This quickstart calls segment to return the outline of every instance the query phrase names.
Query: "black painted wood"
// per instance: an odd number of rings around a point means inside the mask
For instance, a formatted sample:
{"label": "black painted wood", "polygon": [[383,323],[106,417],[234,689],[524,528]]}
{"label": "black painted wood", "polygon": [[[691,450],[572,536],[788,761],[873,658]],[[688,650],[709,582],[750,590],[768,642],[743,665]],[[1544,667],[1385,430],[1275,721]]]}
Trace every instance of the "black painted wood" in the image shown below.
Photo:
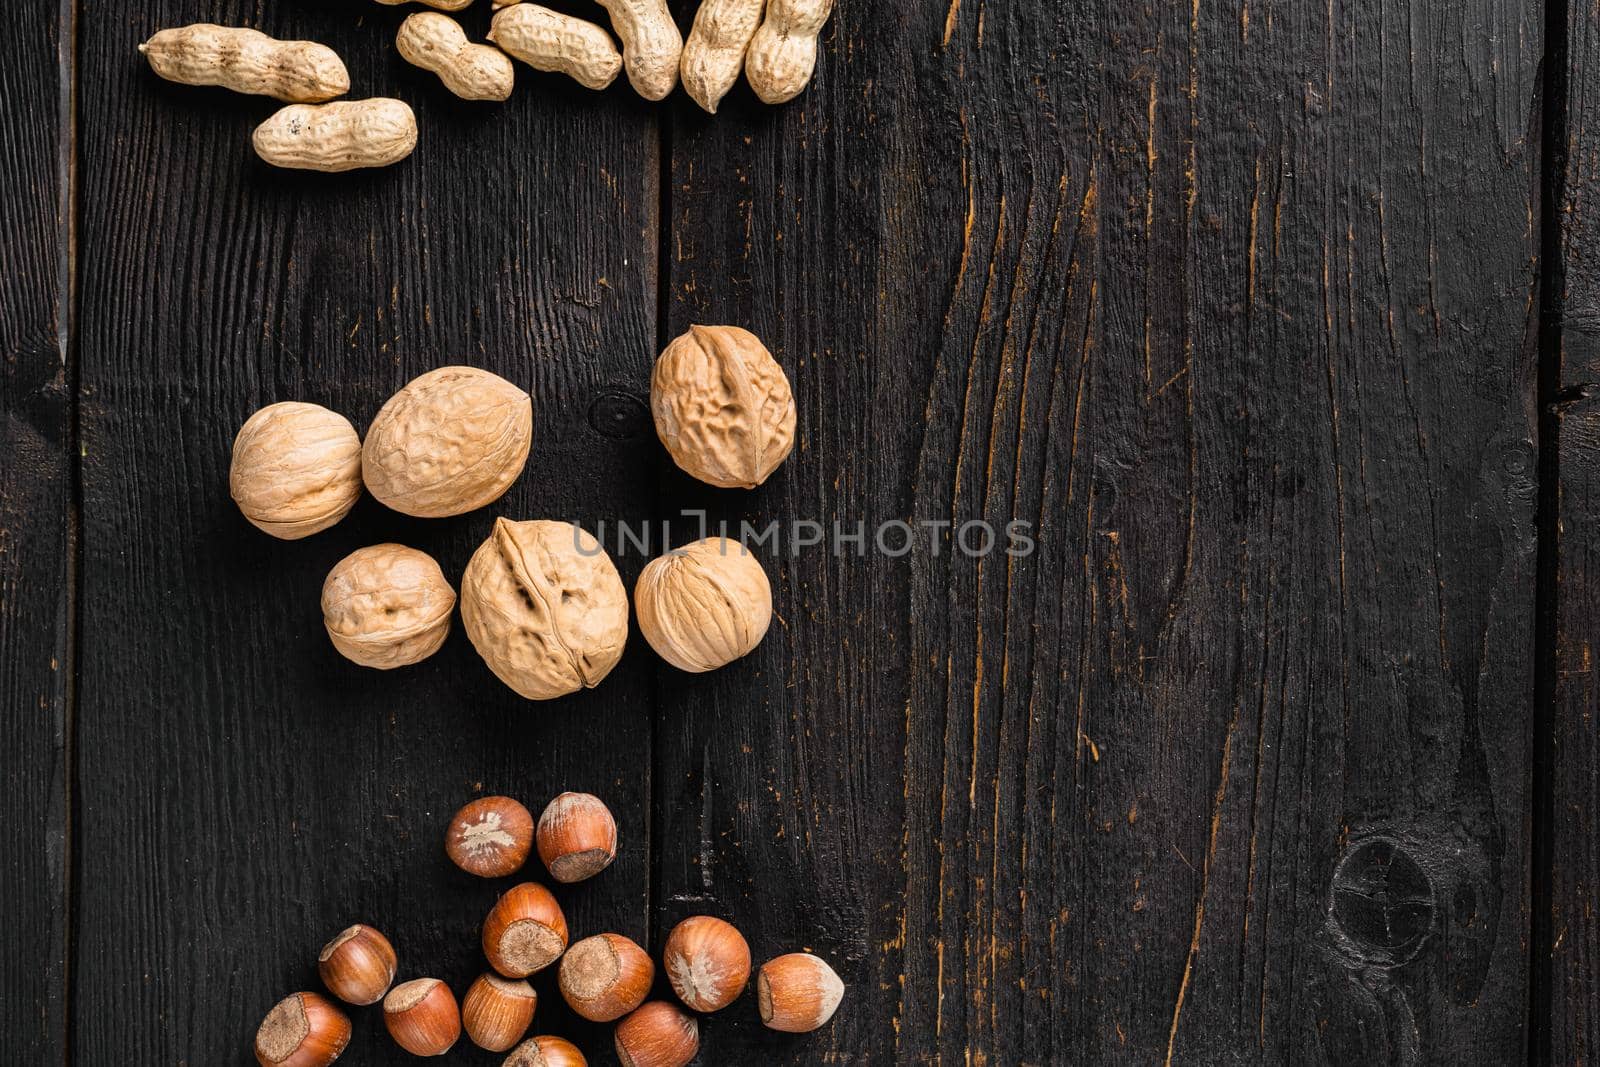
{"label": "black painted wood", "polygon": [[1503,4],[1106,3],[1068,5],[846,5],[831,26],[819,85],[778,115],[738,94],[714,121],[675,107],[670,211],[670,327],[708,320],[744,322],[770,340],[797,385],[802,445],[761,492],[711,495],[669,476],[664,498],[706,504],[714,519],[1031,521],[1040,547],[1024,560],[921,550],[902,560],[838,558],[819,548],[773,567],[781,621],[756,656],[715,676],[662,675],[658,929],[701,909],[739,921],[762,956],[805,944],[835,960],[852,990],[837,1023],[810,1041],[764,1034],[745,1009],[706,1026],[707,1062],[969,1059],[975,1062],[1511,1063],[1525,1052],[1528,762],[1534,561],[1533,372],[1538,11]]}
{"label": "black painted wood", "polygon": [[61,5],[39,3],[0,19],[0,52],[9,57],[0,80],[0,165],[5,191],[0,197],[0,710],[0,901],[6,902],[4,950],[0,952],[0,1024],[8,1054],[20,1063],[60,1062],[66,1050],[69,792],[68,762],[72,530],[71,377],[65,346],[68,294],[63,291],[61,266],[70,240],[61,210],[70,138],[62,100]]}
{"label": "black painted wood", "polygon": [[[537,810],[562,788],[594,790],[614,803],[626,849],[601,879],[560,893],[576,935],[606,929],[646,937],[651,665],[631,656],[599,690],[546,706],[526,703],[495,681],[458,628],[436,658],[394,674],[364,671],[340,659],[323,635],[317,597],[328,568],[361,545],[394,539],[434,553],[454,584],[497,514],[583,521],[641,516],[650,504],[657,450],[645,437],[595,429],[590,406],[606,392],[642,396],[655,346],[658,149],[655,113],[625,89],[591,95],[557,78],[520,70],[518,96],[505,107],[466,107],[396,57],[391,40],[403,10],[165,0],[117,5],[85,2],[79,66],[83,75],[82,350],[85,527],[79,841],[83,884],[76,943],[75,1053],[81,1063],[235,1063],[246,1057],[260,1016],[287,992],[316,987],[316,949],[351,920],[386,930],[401,956],[401,978],[436,975],[461,992],[483,968],[477,929],[500,889],[457,872],[442,855],[444,825],[457,806],[481,792],[509,792]],[[366,500],[344,524],[305,542],[276,542],[247,525],[227,497],[227,463],[234,430],[259,405],[292,398],[327,404],[364,428],[387,396],[417,373],[453,361],[491,368],[535,395],[535,444],[527,475],[494,507],[453,521],[413,522]],[[253,158],[248,136],[273,103],[162,83],[147,71],[134,48],[154,28],[205,19],[328,42],[346,58],[359,95],[399,95],[413,104],[425,135],[414,159],[390,171],[337,177],[275,173]],[[375,1008],[356,1012],[356,1041],[341,1063],[392,1064],[396,1055]],[[575,1029],[546,975],[540,1024],[608,1048],[601,1028]],[[498,1063],[500,1058],[463,1048],[456,1062]]]}
{"label": "black painted wood", "polygon": [[1593,651],[1600,636],[1592,609],[1600,582],[1600,274],[1594,243],[1600,231],[1600,153],[1596,139],[1596,112],[1600,105],[1600,21],[1586,4],[1568,4],[1564,50],[1556,54],[1550,210],[1559,252],[1549,324],[1555,357],[1552,426],[1555,432],[1554,632],[1553,695],[1547,751],[1547,793],[1534,818],[1545,834],[1546,869],[1540,871],[1549,907],[1536,926],[1536,1020],[1549,1020],[1544,1054],[1554,1064],[1589,1063],[1600,1053],[1600,979],[1600,924],[1595,913],[1595,892],[1600,879],[1596,798],[1600,793],[1600,745],[1596,741],[1595,710],[1600,681]]}
{"label": "black painted wood", "polygon": [[[242,1060],[261,1012],[294,988],[316,988],[315,949],[356,918],[392,934],[407,977],[434,973],[462,991],[480,969],[476,927],[497,890],[449,868],[438,845],[450,811],[485,790],[540,803],[562,787],[599,791],[618,811],[624,853],[599,881],[562,891],[576,936],[608,928],[653,942],[696,911],[734,918],[760,958],[804,946],[833,960],[851,988],[836,1023],[810,1038],[764,1032],[750,998],[704,1023],[705,1062],[1514,1063],[1526,1055],[1531,953],[1528,886],[1534,602],[1540,7],[1487,0],[1321,3],[846,4],[827,29],[817,84],[792,106],[765,109],[741,85],[716,118],[523,71],[511,105],[464,106],[392,53],[401,11],[363,4],[79,0],[77,368],[61,352],[58,27],[49,11],[8,19],[5,87],[0,296],[6,463],[0,464],[0,656],[7,825],[0,895],[11,906],[0,1023],[26,1062],[74,1061],[209,1064]],[[316,598],[326,569],[355,546],[393,538],[434,552],[454,580],[495,516],[657,521],[697,508],[728,522],[1030,524],[1036,552],[969,559],[947,538],[900,557],[815,546],[769,562],[780,617],[754,656],[710,677],[682,676],[636,646],[601,690],[552,705],[527,705],[495,683],[458,631],[433,661],[387,676],[345,664],[322,636]],[[451,360],[489,366],[536,394],[536,445],[528,474],[501,504],[455,521],[418,523],[365,501],[345,524],[304,543],[272,542],[238,517],[224,486],[232,432],[259,405],[287,398],[327,403],[361,425],[411,375]],[[1568,399],[1562,417],[1549,991],[1554,1062],[1581,1062],[1593,1049],[1593,757],[1585,586],[1590,512],[1584,107],[1592,15],[1573,4],[1565,238]],[[275,105],[156,81],[133,49],[153,29],[206,19],[328,41],[347,57],[360,95],[398,94],[416,105],[425,135],[416,158],[385,173],[329,177],[277,174],[249,154],[248,133]],[[672,469],[653,440],[641,402],[660,342],[695,321],[741,322],[766,337],[794,381],[802,431],[796,455],[762,491],[709,491]],[[82,610],[71,620],[73,372],[82,440]],[[545,975],[539,1021],[610,1063],[608,1028],[575,1026]],[[345,1064],[394,1063],[375,1010],[365,1010]],[[74,908],[65,883],[68,724],[75,720]],[[62,997],[70,917],[74,1004]],[[80,651],[75,709],[63,664]]]}

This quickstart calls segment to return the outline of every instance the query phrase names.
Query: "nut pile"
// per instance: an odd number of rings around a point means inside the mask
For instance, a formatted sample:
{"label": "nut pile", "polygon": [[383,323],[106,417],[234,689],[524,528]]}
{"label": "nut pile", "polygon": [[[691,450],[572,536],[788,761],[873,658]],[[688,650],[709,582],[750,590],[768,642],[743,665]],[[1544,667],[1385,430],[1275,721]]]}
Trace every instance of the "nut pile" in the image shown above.
{"label": "nut pile", "polygon": [[[269,405],[252,415],[235,437],[230,493],[249,522],[280,539],[301,539],[336,524],[356,505],[363,484],[381,503],[406,515],[438,519],[474,511],[498,500],[520,476],[531,453],[534,419],[531,397],[515,385],[484,370],[452,365],[416,377],[383,405],[362,442],[346,418],[317,405],[294,402]],[[612,561],[596,538],[571,523],[547,520],[515,521],[500,517],[464,570],[458,599],[464,631],[486,664],[503,683],[529,700],[550,700],[598,685],[622,658],[629,630],[629,595]],[[791,387],[780,365],[754,335],[737,327],[697,325],[662,352],[652,378],[651,399],[658,435],[680,469],[712,485],[754,487],[767,479],[793,449],[796,417]],[[712,537],[670,551],[646,565],[633,592],[641,633],[663,660],[689,673],[716,670],[752,652],[767,633],[773,611],[770,583],[762,565],[735,540]],[[325,579],[321,599],[325,628],[336,650],[358,665],[386,670],[416,664],[439,650],[449,633],[457,596],[436,560],[414,548],[388,542],[360,549],[339,562]]]}
{"label": "nut pile", "polygon": [[[447,983],[427,976],[396,983],[398,955],[383,933],[363,923],[351,926],[332,939],[319,954],[318,971],[329,992],[349,1005],[382,1004],[385,1026],[396,1045],[415,1056],[445,1055],[465,1033],[475,1045],[492,1052],[510,1052],[502,1067],[585,1067],[587,1060],[573,1043],[552,1034],[529,1037],[539,1000],[527,977],[556,965],[559,993],[577,1015],[593,1022],[615,1022],[614,1049],[624,1067],[684,1067],[700,1052],[699,1014],[711,1014],[733,1005],[748,987],[753,962],[748,942],[734,925],[712,915],[689,916],[672,929],[661,951],[662,970],[677,1000],[649,999],[656,976],[656,962],[642,946],[620,934],[605,931],[572,942],[560,903],[547,887],[532,881],[512,886],[499,897],[481,927],[483,955],[492,969],[476,978],[459,1003]],[[511,797],[489,796],[472,801],[455,814],[446,832],[445,850],[450,860],[469,874],[490,878],[516,875],[535,846],[552,878],[567,885],[598,875],[617,855],[617,827],[608,807],[594,795],[568,792],[553,799],[536,824],[527,808]],[[299,992],[273,1006],[256,1033],[255,1054],[262,1067],[326,1067],[336,1061],[351,1041],[351,1021],[336,1005],[316,992]],[[826,961],[805,951],[771,958],[756,975],[757,1010],[764,1026],[788,1033],[812,1032],[829,1022],[842,1000],[845,986]]]}
{"label": "nut pile", "polygon": [[[686,42],[664,0],[596,0],[607,11],[621,50],[602,26],[518,0],[491,0],[496,10],[487,43],[473,43],[459,23],[442,11],[464,11],[474,0],[420,0],[436,10],[411,14],[398,31],[395,48],[408,63],[434,74],[451,93],[464,100],[501,102],[510,98],[515,84],[514,58],[539,71],[566,74],[589,89],[606,89],[624,69],[633,88],[648,101],[667,98],[681,80],[688,95],[712,114],[743,72],[756,95],[769,105],[789,101],[805,89],[815,71],[819,35],[832,9],[833,0],[702,0]],[[402,101],[384,98],[329,103],[351,90],[351,78],[341,58],[326,46],[310,41],[278,41],[254,29],[198,24],[159,31],[139,47],[155,73],[170,81],[269,96],[289,104],[256,129],[252,140],[259,157],[274,166],[330,172],[392,165],[412,155],[419,137],[414,111]],[[406,0],[377,0],[391,6]]]}

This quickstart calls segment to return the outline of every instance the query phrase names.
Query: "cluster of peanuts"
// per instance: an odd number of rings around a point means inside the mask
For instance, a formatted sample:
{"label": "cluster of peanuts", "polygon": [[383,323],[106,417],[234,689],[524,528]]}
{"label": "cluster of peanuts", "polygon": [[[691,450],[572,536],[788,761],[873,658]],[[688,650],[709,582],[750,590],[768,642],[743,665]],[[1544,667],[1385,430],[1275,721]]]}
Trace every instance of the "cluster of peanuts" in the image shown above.
{"label": "cluster of peanuts", "polygon": [[[615,1023],[614,1046],[623,1067],[685,1067],[699,1054],[699,1018],[732,1005],[745,991],[752,971],[749,944],[733,925],[712,915],[691,916],[677,925],[664,942],[661,965],[680,1006],[667,999],[648,1000],[657,975],[653,958],[635,942],[619,933],[600,933],[570,944],[567,921],[553,892],[531,880],[508,889],[490,910],[482,929],[482,949],[491,969],[474,981],[460,1003],[444,981],[429,976],[394,984],[399,960],[392,943],[374,927],[357,923],[337,935],[319,954],[318,973],[336,998],[357,1006],[381,1002],[386,1028],[398,1047],[416,1056],[444,1056],[465,1033],[480,1049],[509,1054],[502,1067],[587,1067],[586,1057],[571,1041],[550,1034],[528,1038],[539,1000],[527,977],[557,964],[559,993],[577,1015],[592,1022]],[[445,853],[463,871],[482,878],[510,877],[522,869],[534,846],[553,881],[569,885],[595,876],[611,864],[617,854],[617,824],[603,801],[591,794],[567,792],[553,799],[535,824],[529,809],[510,797],[488,796],[470,802],[454,815],[446,834]],[[353,1029],[345,1012],[317,992],[300,992],[283,999],[271,1010],[257,1031],[255,1054],[262,1067],[328,1067],[348,1046]],[[828,1023],[842,1000],[845,986],[827,962],[808,952],[793,952],[768,960],[756,977],[758,1012],[766,1027],[789,1033],[811,1032]]]}
{"label": "cluster of peanuts", "polygon": [[[466,10],[475,0],[418,0],[437,10],[410,15],[399,29],[396,47],[407,62],[437,75],[448,91],[466,100],[503,101],[510,97],[515,82],[514,58],[540,71],[566,74],[589,89],[606,89],[624,68],[635,91],[652,102],[668,97],[681,79],[689,96],[712,114],[743,72],[758,97],[771,105],[793,100],[809,83],[817,61],[817,38],[831,11],[833,0],[702,0],[686,42],[664,0],[595,0],[607,11],[622,50],[602,26],[532,3],[498,0],[487,44],[473,42],[459,23],[444,13]],[[139,47],[158,76],[183,84],[220,86],[244,93],[270,96],[289,104],[256,129],[252,140],[259,156],[275,166],[330,172],[391,165],[410,156],[419,140],[415,114],[405,102],[387,98],[332,102],[350,91],[351,81],[343,61],[332,49],[311,41],[280,41],[252,29],[199,24],[160,31]],[[377,0],[394,6],[408,0]]]}

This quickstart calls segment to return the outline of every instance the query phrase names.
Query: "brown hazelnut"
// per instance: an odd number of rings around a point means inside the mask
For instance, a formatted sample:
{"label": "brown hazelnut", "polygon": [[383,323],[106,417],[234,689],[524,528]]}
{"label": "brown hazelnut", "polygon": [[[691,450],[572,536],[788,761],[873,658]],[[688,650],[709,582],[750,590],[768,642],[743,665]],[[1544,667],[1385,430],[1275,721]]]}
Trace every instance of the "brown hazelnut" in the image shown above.
{"label": "brown hazelnut", "polygon": [[537,843],[540,856],[553,878],[562,883],[578,882],[599,873],[614,860],[617,847],[617,827],[611,812],[599,798],[587,793],[565,792],[554,799],[541,814],[537,830]]}
{"label": "brown hazelnut", "polygon": [[363,924],[354,924],[343,931],[320,950],[318,969],[323,982],[333,994],[348,1003],[356,1005],[370,1005],[382,999],[392,985],[397,967],[397,956],[391,944],[378,930]]}
{"label": "brown hazelnut", "polygon": [[566,949],[568,938],[567,924],[558,902],[545,886],[529,882],[514,886],[501,897],[490,911],[482,930],[482,944],[485,955],[493,968],[507,978],[524,978],[553,964]]}
{"label": "brown hazelnut", "polygon": [[461,869],[476,876],[490,878],[508,876],[522,868],[532,847],[533,835],[533,819],[527,808],[512,798],[501,796],[488,796],[469,802],[455,814],[448,829],[445,846],[447,855]]}
{"label": "brown hazelnut", "polygon": [[685,1067],[697,1054],[700,1047],[697,1020],[667,1001],[653,1001],[643,1005],[618,1023],[615,1033],[615,1047],[623,1067]]}
{"label": "brown hazelnut", "polygon": [[537,1002],[536,993],[526,981],[513,981],[494,974],[483,974],[470,987],[462,1003],[462,1018],[467,1034],[476,1045],[489,1051],[505,1052],[523,1038],[532,1022]]}
{"label": "brown hazelnut", "polygon": [[604,933],[581,940],[570,947],[561,961],[559,972],[559,986],[564,998],[576,1013],[589,1021],[608,1022],[617,1019],[638,1007],[648,995],[654,976],[654,965],[648,954],[629,938],[613,933]]}
{"label": "brown hazelnut", "polygon": [[839,977],[825,961],[813,954],[801,952],[782,956],[765,963],[756,981],[760,1016],[766,1027],[783,1032],[800,1033],[816,1030],[828,1022],[841,1002],[845,987]]}
{"label": "brown hazelnut", "polygon": [[461,1035],[461,1019],[456,1000],[448,986],[438,979],[420,978],[397,985],[384,999],[383,1007],[385,1023],[391,1036],[400,1047],[416,1056],[437,1056],[449,1052]]}
{"label": "brown hazelnut", "polygon": [[736,928],[724,920],[710,916],[692,916],[679,923],[670,933],[663,951],[663,965],[674,991],[688,1007],[698,1012],[715,1012],[731,1004],[745,990],[751,971],[751,955],[747,942]]}
{"label": "brown hazelnut", "polygon": [[570,1042],[562,1038],[551,1036],[538,1036],[519,1045],[503,1063],[501,1067],[587,1067],[587,1061],[578,1048]]}
{"label": "brown hazelnut", "polygon": [[349,1019],[327,999],[315,993],[295,993],[279,1002],[268,1014],[259,1027],[255,1042],[255,1055],[261,1067],[326,1067],[338,1059],[350,1041],[351,1027]]}

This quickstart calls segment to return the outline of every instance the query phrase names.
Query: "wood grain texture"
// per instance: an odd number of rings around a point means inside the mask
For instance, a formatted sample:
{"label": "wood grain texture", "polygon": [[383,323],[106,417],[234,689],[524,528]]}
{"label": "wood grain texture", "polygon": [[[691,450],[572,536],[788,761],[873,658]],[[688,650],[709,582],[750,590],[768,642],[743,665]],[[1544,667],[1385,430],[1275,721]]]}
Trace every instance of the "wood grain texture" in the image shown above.
{"label": "wood grain texture", "polygon": [[1547,1063],[1592,1064],[1600,1054],[1600,923],[1594,906],[1600,878],[1596,797],[1600,786],[1600,745],[1597,741],[1595,714],[1600,685],[1594,653],[1600,638],[1593,607],[1600,585],[1600,392],[1600,258],[1594,253],[1600,222],[1600,24],[1593,5],[1574,1],[1566,6],[1565,40],[1554,54],[1550,202],[1559,254],[1547,326],[1557,347],[1552,419],[1555,436],[1555,506],[1553,691],[1548,748],[1548,797],[1533,817],[1545,834],[1546,869],[1535,871],[1550,906],[1535,927],[1536,1018],[1548,1018]]}
{"label": "wood grain texture", "polygon": [[[496,682],[458,627],[437,657],[394,674],[362,670],[338,657],[322,631],[318,592],[331,565],[361,545],[394,539],[435,554],[453,585],[496,515],[595,522],[648,509],[657,458],[638,415],[656,338],[658,146],[652,111],[622,90],[597,96],[525,70],[509,105],[466,107],[393,51],[402,9],[155,0],[114,6],[90,0],[83,17],[82,248],[85,569],[80,833],[84,887],[77,942],[76,1058],[86,1063],[233,1064],[247,1059],[258,1021],[281,995],[317,986],[315,953],[342,926],[361,919],[387,932],[400,954],[400,977],[440,976],[460,994],[483,968],[478,928],[499,890],[450,867],[441,846],[451,812],[478,793],[509,792],[537,811],[563,788],[602,794],[618,812],[624,851],[595,882],[560,891],[575,936],[610,928],[643,939],[647,913],[651,665],[630,658],[597,690],[547,705],[527,703]],[[260,405],[291,398],[329,405],[364,429],[387,396],[416,374],[455,361],[500,372],[535,395],[535,440],[527,473],[499,504],[445,522],[410,521],[366,499],[343,524],[306,542],[276,542],[248,526],[227,496],[227,469],[233,432]],[[250,154],[249,134],[274,103],[160,82],[140,62],[135,45],[156,28],[204,19],[329,43],[346,59],[361,95],[398,95],[414,105],[424,134],[415,158],[390,170],[333,177],[272,171]],[[346,1064],[395,1063],[378,1009],[361,1009]],[[572,1026],[549,975],[541,977],[540,1027],[572,1034],[594,1053],[610,1046],[602,1028]],[[590,421],[610,394],[628,419]],[[455,1062],[497,1064],[501,1058],[463,1047]],[[486,10],[468,20],[476,37],[488,27]]]}
{"label": "wood grain texture", "polygon": [[0,167],[6,192],[0,198],[0,709],[0,811],[0,900],[6,901],[6,933],[0,957],[0,1024],[9,1058],[28,1063],[62,1062],[66,1054],[69,801],[68,764],[72,529],[71,375],[66,346],[69,295],[62,289],[62,263],[70,240],[62,211],[70,135],[62,98],[60,5],[36,4],[7,15],[0,27],[0,48],[9,58],[0,81]]}
{"label": "wood grain texture", "polygon": [[827,30],[819,83],[775,115],[738,90],[713,122],[677,106],[668,217],[670,333],[698,320],[745,324],[767,339],[794,378],[801,425],[797,454],[761,492],[711,495],[671,475],[664,495],[727,519],[1030,521],[1039,549],[1024,559],[921,550],[902,560],[838,558],[819,548],[773,566],[780,622],[755,656],[708,678],[662,673],[658,935],[684,914],[710,910],[742,925],[759,957],[806,945],[833,959],[851,989],[835,1024],[808,1040],[765,1034],[744,1009],[705,1025],[707,1060],[1227,1063],[1517,1062],[1526,1050],[1528,753],[1534,583],[1534,411],[1538,12],[1513,2],[1181,5],[1104,2],[1074,5],[845,5]]}

